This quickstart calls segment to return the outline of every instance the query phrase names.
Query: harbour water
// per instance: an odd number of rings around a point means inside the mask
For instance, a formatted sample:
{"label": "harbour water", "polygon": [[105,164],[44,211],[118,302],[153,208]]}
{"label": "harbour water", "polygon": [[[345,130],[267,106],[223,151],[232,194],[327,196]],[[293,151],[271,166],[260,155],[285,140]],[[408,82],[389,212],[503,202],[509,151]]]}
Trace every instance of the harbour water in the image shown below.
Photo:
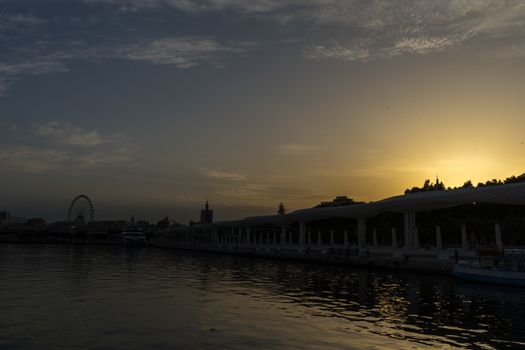
{"label": "harbour water", "polygon": [[4,244],[0,246],[0,349],[306,349],[366,349],[463,348],[480,349],[525,348],[525,289],[465,283],[446,276],[407,272],[385,271],[214,254],[194,253],[158,248],[126,248],[115,246],[99,246]]}

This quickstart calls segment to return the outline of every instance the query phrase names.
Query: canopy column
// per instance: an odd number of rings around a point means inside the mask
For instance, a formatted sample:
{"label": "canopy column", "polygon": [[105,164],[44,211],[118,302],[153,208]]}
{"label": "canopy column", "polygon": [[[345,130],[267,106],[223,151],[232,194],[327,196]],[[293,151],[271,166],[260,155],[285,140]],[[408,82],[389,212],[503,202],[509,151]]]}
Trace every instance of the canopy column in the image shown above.
{"label": "canopy column", "polygon": [[418,235],[415,218],[415,212],[409,211],[404,213],[404,248],[418,248],[419,242]]}
{"label": "canopy column", "polygon": [[468,243],[466,225],[464,224],[462,224],[461,229],[461,239],[462,249],[468,250],[467,249],[469,248]]}
{"label": "canopy column", "polygon": [[305,242],[306,223],[305,221],[304,221],[300,221],[299,224],[299,240],[298,244],[301,246],[304,246]]}
{"label": "canopy column", "polygon": [[500,223],[496,222],[495,225],[495,239],[497,248],[501,251],[503,250],[503,245],[501,231],[501,227]]}
{"label": "canopy column", "polygon": [[392,247],[393,249],[397,249],[397,239],[396,228],[394,227],[393,226],[391,230],[392,238]]}
{"label": "canopy column", "polygon": [[359,218],[358,221],[358,247],[363,248],[361,247],[366,247],[366,219],[364,218]]}
{"label": "canopy column", "polygon": [[443,249],[442,237],[441,233],[441,229],[439,225],[437,225],[436,228],[436,248],[439,250]]}

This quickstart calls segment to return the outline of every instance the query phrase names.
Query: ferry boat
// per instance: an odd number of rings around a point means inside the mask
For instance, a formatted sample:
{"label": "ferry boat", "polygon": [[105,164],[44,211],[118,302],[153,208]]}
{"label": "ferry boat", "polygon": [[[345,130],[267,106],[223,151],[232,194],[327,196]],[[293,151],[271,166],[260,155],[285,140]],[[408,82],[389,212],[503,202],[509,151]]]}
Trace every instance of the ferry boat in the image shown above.
{"label": "ferry boat", "polygon": [[124,245],[133,245],[142,246],[146,245],[146,238],[143,230],[140,226],[132,224],[124,228],[121,234],[121,240]]}
{"label": "ferry boat", "polygon": [[454,268],[452,274],[457,277],[471,281],[516,286],[521,286],[525,287],[525,264],[523,259],[504,259],[502,266],[491,266],[493,265],[484,266],[478,263],[473,263],[459,262]]}

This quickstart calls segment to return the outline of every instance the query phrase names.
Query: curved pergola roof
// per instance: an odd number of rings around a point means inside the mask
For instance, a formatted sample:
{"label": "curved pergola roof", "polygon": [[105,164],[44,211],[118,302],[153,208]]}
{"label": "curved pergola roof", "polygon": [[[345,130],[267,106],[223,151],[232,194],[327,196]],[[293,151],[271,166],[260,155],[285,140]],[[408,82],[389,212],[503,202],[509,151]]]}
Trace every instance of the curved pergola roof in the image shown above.
{"label": "curved pergola roof", "polygon": [[269,225],[285,225],[301,221],[312,221],[338,217],[343,218],[369,218],[385,212],[417,212],[450,207],[471,203],[486,203],[520,205],[525,205],[525,182],[508,184],[440,191],[434,191],[414,193],[387,198],[379,201],[362,204],[328,207],[302,209],[283,215],[255,216],[236,221],[226,221],[208,225],[197,225],[193,227],[200,230],[213,229],[225,227],[239,227]]}
{"label": "curved pergola roof", "polygon": [[487,203],[521,205],[525,205],[525,183],[519,183],[487,186],[476,188],[469,188],[441,191],[434,191],[414,193],[387,198],[380,201],[357,205],[307,209],[299,210],[289,214],[299,221],[309,221],[323,219],[332,217],[363,218],[372,217],[384,212],[417,212],[450,207],[471,203]]}

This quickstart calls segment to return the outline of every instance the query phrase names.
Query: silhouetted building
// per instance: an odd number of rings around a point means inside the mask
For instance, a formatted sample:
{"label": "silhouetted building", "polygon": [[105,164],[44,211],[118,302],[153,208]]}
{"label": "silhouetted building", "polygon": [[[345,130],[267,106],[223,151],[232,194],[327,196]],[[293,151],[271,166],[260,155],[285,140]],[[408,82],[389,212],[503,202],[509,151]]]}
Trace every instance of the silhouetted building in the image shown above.
{"label": "silhouetted building", "polygon": [[94,233],[101,233],[120,234],[128,223],[124,220],[109,220],[107,221],[95,221],[87,223],[87,232]]}
{"label": "silhouetted building", "polygon": [[0,224],[3,225],[9,225],[12,223],[11,220],[11,216],[9,211],[1,211],[0,214]]}
{"label": "silhouetted building", "polygon": [[168,228],[171,224],[168,217],[165,217],[157,223],[157,227],[162,228]]}
{"label": "silhouetted building", "polygon": [[208,201],[206,201],[205,206],[205,208],[201,210],[201,216],[200,223],[203,224],[209,224],[213,223],[213,210],[210,210]]}
{"label": "silhouetted building", "polygon": [[334,200],[330,201],[323,202],[315,207],[325,207],[342,206],[349,205],[362,204],[365,202],[361,202],[355,201],[351,198],[349,198],[346,196],[337,196]]}
{"label": "silhouetted building", "polygon": [[28,220],[27,221],[27,225],[32,226],[42,226],[42,227],[46,226],[46,220],[42,218],[33,218]]}

